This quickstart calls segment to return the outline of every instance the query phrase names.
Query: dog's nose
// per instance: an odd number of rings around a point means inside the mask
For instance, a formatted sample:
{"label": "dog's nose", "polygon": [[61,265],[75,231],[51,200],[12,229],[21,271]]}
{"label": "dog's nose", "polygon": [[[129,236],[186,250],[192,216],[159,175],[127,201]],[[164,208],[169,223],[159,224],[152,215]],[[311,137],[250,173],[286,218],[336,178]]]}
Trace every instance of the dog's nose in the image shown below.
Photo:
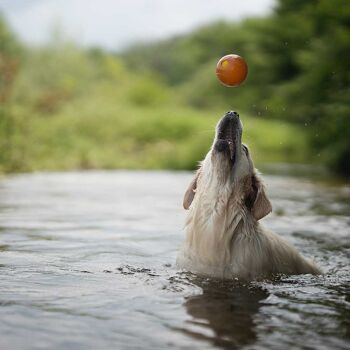
{"label": "dog's nose", "polygon": [[239,119],[239,114],[237,112],[233,111],[228,111],[225,115],[225,117],[228,117],[234,119]]}

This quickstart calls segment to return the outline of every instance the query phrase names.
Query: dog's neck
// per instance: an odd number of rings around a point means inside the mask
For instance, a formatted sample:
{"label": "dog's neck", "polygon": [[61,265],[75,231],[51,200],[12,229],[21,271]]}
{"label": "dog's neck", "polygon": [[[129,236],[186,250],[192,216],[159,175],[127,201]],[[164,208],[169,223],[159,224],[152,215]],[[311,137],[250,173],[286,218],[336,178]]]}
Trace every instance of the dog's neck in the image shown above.
{"label": "dog's neck", "polygon": [[191,254],[206,260],[211,264],[217,264],[224,263],[231,255],[231,251],[235,240],[241,237],[253,236],[258,234],[260,228],[258,223],[244,204],[244,199],[236,196],[228,195],[229,191],[222,190],[214,195],[208,192],[197,193],[188,215],[185,228],[186,232],[186,244]]}

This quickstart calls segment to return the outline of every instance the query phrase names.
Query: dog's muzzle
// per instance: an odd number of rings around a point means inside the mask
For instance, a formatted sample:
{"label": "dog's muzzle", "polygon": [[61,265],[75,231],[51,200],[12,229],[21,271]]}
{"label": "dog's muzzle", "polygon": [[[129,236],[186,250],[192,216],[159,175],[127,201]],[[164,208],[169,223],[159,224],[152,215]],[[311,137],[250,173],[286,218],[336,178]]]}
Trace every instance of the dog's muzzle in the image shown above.
{"label": "dog's muzzle", "polygon": [[217,140],[215,144],[215,150],[221,153],[226,151],[229,155],[231,160],[234,162],[236,157],[236,151],[237,147],[240,142],[242,132],[242,128],[238,113],[233,111],[228,111],[225,115],[221,120],[218,126],[217,133]]}

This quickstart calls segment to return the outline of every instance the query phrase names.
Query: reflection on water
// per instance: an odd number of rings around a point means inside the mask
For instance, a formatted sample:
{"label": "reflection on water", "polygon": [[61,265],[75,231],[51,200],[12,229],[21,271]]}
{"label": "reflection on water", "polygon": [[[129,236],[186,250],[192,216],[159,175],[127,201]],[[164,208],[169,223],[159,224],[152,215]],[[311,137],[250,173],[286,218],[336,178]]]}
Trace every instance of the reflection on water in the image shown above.
{"label": "reflection on water", "polygon": [[152,172],[93,172],[19,175],[0,179],[0,349],[159,349],[170,348],[193,349],[350,349],[350,218],[350,186],[343,184],[329,185],[325,182],[314,183],[306,179],[284,176],[265,176],[275,212],[264,220],[264,224],[290,241],[306,256],[313,257],[325,272],[324,276],[296,276],[282,277],[278,280],[243,285],[236,281],[225,281],[206,279],[176,270],[174,264],[178,247],[183,239],[184,212],[181,207],[182,195],[191,177],[190,173]]}
{"label": "reflection on water", "polygon": [[[257,333],[255,329],[254,317],[258,312],[262,302],[270,294],[260,287],[254,287],[227,282],[206,280],[206,282],[195,283],[202,288],[202,294],[195,295],[187,298],[184,304],[187,312],[192,318],[188,323],[189,327],[183,329],[183,333],[187,334],[195,339],[207,341],[224,349],[237,349],[249,344],[254,344],[257,338]],[[205,329],[209,331],[209,335],[202,330]]]}

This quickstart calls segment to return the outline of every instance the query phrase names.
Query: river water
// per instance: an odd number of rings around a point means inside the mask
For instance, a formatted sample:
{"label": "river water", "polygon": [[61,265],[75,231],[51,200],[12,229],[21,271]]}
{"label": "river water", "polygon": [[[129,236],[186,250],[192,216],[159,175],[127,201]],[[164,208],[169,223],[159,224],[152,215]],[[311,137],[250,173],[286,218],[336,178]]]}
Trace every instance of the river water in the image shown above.
{"label": "river water", "polygon": [[308,275],[283,277],[279,280],[245,284],[235,281],[224,281],[208,279],[178,271],[175,266],[176,253],[184,235],[182,230],[185,214],[181,206],[183,194],[192,175],[188,172],[134,172],[118,171],[94,172],[46,173],[15,175],[0,179],[0,349],[168,349],[350,349],[350,187],[345,184],[332,184],[287,176],[264,176],[275,212],[263,220],[263,224],[287,238],[306,256],[314,257],[326,274],[318,277]]}

